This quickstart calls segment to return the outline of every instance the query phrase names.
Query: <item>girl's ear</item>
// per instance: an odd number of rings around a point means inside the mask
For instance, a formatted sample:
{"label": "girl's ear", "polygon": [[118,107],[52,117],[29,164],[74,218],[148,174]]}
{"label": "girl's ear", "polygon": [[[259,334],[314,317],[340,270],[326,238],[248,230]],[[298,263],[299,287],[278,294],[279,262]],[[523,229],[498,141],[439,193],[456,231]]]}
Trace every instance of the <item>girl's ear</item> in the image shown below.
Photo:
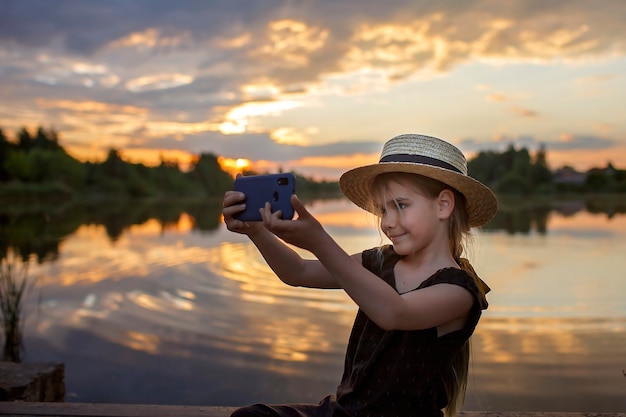
{"label": "girl's ear", "polygon": [[453,192],[449,189],[443,189],[440,193],[437,199],[437,202],[439,210],[439,218],[443,220],[444,219],[448,219],[452,214],[454,210],[455,204],[455,197]]}

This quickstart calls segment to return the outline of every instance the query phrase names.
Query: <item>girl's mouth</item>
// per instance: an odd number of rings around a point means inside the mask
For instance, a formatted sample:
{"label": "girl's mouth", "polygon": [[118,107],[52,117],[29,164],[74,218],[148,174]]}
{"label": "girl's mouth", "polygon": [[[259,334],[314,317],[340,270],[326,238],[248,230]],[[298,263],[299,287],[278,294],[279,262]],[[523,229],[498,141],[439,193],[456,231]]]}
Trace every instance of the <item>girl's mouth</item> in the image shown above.
{"label": "girl's mouth", "polygon": [[393,235],[388,235],[388,238],[393,242],[400,239],[405,234],[397,234]]}

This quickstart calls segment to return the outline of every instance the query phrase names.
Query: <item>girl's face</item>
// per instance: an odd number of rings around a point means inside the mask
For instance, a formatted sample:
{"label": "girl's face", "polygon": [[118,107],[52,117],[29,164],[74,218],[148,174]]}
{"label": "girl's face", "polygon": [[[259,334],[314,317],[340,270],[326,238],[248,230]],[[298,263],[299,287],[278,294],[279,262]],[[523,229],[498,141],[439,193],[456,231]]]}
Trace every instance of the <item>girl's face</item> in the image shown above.
{"label": "girl's face", "polygon": [[418,188],[416,184],[408,178],[389,179],[378,191],[375,204],[380,216],[380,225],[383,232],[391,241],[397,254],[408,256],[417,255],[429,249],[437,250],[442,247],[448,248],[447,227],[443,221],[451,214],[442,212],[440,197],[432,198]]}

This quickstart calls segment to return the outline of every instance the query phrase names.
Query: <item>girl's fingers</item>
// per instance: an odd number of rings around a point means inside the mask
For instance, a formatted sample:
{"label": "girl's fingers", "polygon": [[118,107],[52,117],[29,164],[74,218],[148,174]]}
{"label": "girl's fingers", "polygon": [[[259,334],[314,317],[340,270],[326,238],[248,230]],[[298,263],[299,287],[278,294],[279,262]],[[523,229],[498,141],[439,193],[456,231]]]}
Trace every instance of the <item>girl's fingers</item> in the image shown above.
{"label": "girl's fingers", "polygon": [[246,205],[242,203],[243,204],[232,205],[228,206],[223,209],[223,215],[226,217],[232,217],[236,214],[246,209]]}
{"label": "girl's fingers", "polygon": [[304,205],[295,194],[291,196],[291,203],[294,209],[298,214],[299,218],[309,217],[310,215],[308,211],[305,207]]}
{"label": "girl's fingers", "polygon": [[225,194],[223,202],[223,207],[225,208],[232,205],[245,199],[245,194],[241,193],[242,192],[231,191],[227,191]]}

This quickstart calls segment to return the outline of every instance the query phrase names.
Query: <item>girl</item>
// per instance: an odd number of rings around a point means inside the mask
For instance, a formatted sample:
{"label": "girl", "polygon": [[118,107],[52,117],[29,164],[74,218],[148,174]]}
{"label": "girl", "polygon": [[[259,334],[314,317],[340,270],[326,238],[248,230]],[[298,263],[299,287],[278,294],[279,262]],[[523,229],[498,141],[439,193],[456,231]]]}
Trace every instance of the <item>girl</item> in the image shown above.
{"label": "girl", "polygon": [[[467,175],[466,159],[456,147],[442,140],[424,135],[407,134],[394,137],[385,144],[379,163],[350,170],[340,177],[340,187],[343,193],[358,206],[379,216],[380,229],[392,243],[349,256],[344,252],[294,195],[291,202],[298,215],[297,220],[282,220],[280,211],[272,213],[268,202],[261,210],[262,222],[244,223],[232,217],[245,208],[244,194],[232,191],[225,193],[223,214],[228,230],[247,235],[279,278],[288,285],[319,288],[342,288],[359,307],[347,349],[343,376],[335,395],[329,395],[317,404],[252,405],[235,410],[233,416],[317,417],[328,416],[430,416],[455,415],[463,401],[467,378],[469,355],[469,340],[487,303],[484,295],[489,289],[478,277],[463,255],[463,239],[473,227],[483,225],[495,215],[498,202],[490,189]],[[310,251],[316,260],[305,260],[282,241]]]}

